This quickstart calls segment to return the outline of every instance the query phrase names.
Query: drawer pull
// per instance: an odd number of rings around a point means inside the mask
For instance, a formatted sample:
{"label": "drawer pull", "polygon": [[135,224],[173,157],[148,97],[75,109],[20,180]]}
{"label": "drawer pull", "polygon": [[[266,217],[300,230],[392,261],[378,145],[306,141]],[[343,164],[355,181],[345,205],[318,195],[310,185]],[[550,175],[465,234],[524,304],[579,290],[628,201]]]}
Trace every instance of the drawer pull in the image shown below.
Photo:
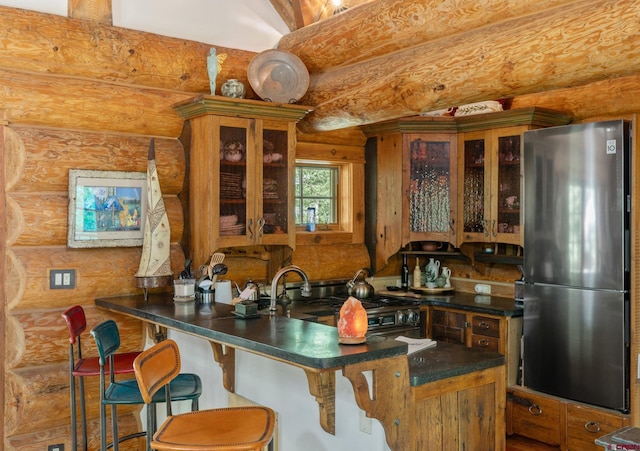
{"label": "drawer pull", "polygon": [[490,329],[490,327],[491,327],[489,323],[483,321],[478,324],[480,328],[485,329]]}
{"label": "drawer pull", "polygon": [[531,414],[535,416],[537,416],[542,415],[543,411],[541,408],[541,407],[534,403],[535,404],[530,405],[528,409]]}
{"label": "drawer pull", "polygon": [[489,346],[489,341],[486,339],[479,339],[478,341],[478,345],[481,346],[485,347]]}
{"label": "drawer pull", "polygon": [[600,432],[601,429],[598,423],[594,421],[590,421],[584,424],[584,426],[587,431],[591,433],[596,433]]}

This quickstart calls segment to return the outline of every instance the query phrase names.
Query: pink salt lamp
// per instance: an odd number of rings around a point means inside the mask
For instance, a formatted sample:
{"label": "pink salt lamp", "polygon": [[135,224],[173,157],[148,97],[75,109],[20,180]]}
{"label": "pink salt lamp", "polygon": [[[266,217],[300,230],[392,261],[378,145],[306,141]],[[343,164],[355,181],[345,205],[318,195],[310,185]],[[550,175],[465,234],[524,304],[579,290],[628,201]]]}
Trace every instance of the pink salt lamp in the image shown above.
{"label": "pink salt lamp", "polygon": [[340,310],[340,317],[338,323],[338,329],[339,343],[346,344],[357,344],[364,343],[366,339],[365,335],[368,328],[368,322],[366,310],[362,306],[361,301],[351,296],[344,303]]}

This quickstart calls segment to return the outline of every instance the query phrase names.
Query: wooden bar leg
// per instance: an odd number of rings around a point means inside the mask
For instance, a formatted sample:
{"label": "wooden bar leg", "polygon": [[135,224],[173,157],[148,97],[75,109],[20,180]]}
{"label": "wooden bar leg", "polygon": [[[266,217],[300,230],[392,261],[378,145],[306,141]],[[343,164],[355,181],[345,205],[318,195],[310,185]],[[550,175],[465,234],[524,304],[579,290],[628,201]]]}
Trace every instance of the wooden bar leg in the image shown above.
{"label": "wooden bar leg", "polygon": [[231,393],[234,393],[235,389],[235,349],[228,346],[223,346],[222,344],[214,342],[210,342],[216,362],[218,362],[223,372],[223,385],[226,390]]}
{"label": "wooden bar leg", "polygon": [[[378,419],[384,427],[387,443],[393,451],[411,451],[414,440],[411,424],[414,410],[414,402],[410,386],[408,362],[406,355],[395,357],[350,365],[343,367],[343,375],[349,379],[354,389],[356,401],[359,407],[365,411],[368,417]],[[372,371],[372,391],[363,372]]]}
{"label": "wooden bar leg", "polygon": [[305,369],[308,381],[310,393],[314,396],[319,406],[320,420],[321,425],[324,430],[329,433],[335,435],[335,371],[313,371],[309,369]]}

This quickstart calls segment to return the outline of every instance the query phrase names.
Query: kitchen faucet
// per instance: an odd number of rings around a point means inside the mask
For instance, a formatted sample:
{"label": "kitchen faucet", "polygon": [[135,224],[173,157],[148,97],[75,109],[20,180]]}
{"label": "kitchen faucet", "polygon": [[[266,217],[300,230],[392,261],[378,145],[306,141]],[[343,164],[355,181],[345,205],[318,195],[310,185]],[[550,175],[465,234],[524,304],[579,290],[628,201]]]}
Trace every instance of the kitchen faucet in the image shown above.
{"label": "kitchen faucet", "polygon": [[[280,270],[274,275],[271,286],[269,311],[271,316],[275,315],[277,311],[276,301],[277,299],[277,289],[279,281],[287,272],[296,272],[301,276],[304,282],[301,288],[301,292],[302,296],[307,297],[311,296],[311,288],[308,277],[304,271],[299,267],[295,265],[290,265],[280,269]],[[286,305],[283,305],[283,314],[286,314],[285,309]]]}

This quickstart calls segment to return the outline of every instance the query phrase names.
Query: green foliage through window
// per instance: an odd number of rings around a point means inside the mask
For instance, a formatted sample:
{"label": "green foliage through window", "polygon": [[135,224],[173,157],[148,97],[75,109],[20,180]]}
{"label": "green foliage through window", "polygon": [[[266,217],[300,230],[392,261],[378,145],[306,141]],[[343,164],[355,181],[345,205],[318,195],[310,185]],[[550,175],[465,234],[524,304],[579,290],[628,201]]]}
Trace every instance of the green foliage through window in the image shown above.
{"label": "green foliage through window", "polygon": [[297,165],[295,171],[295,221],[296,225],[304,225],[307,221],[307,210],[310,206],[316,209],[316,222],[319,224],[333,224],[337,223],[337,200],[338,168],[334,166]]}

